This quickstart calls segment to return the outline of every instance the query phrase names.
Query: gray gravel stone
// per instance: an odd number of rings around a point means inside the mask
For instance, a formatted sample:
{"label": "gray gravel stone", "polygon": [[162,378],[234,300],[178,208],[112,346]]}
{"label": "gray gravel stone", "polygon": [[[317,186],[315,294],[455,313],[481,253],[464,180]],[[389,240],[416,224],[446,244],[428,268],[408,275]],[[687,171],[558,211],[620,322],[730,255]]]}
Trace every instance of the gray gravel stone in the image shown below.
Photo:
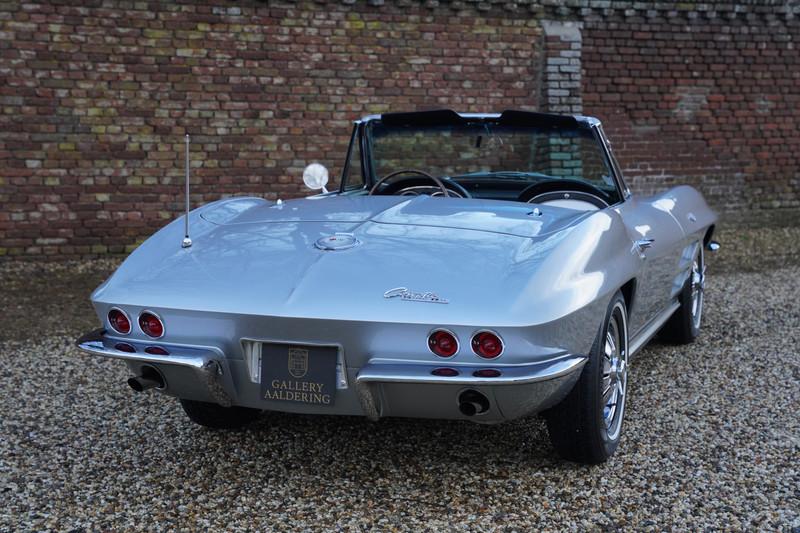
{"label": "gray gravel stone", "polygon": [[[0,493],[0,530],[299,530],[572,530],[792,530],[800,527],[800,307],[800,267],[791,264],[766,272],[735,272],[733,259],[709,277],[704,328],[698,341],[691,346],[649,345],[633,363],[625,430],[618,452],[607,465],[588,467],[561,462],[550,447],[543,423],[535,418],[489,427],[458,422],[387,419],[376,424],[357,418],[268,414],[245,432],[213,432],[190,424],[174,399],[150,393],[136,395],[124,385],[127,373],[123,364],[86,356],[73,347],[73,338],[96,323],[86,296],[115,263],[72,263],[67,266],[5,265],[0,268],[5,315],[0,321]],[[44,304],[55,310],[43,314]]]}

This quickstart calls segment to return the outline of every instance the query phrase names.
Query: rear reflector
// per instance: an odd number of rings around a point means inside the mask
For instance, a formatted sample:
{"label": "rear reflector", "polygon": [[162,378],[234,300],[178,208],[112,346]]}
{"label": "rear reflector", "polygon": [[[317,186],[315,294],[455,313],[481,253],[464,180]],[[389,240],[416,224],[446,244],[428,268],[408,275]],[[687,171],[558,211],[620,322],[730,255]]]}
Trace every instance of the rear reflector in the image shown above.
{"label": "rear reflector", "polygon": [[446,358],[451,357],[457,353],[458,349],[458,343],[456,337],[448,331],[444,330],[436,330],[429,335],[428,342],[429,348],[435,355]]}
{"label": "rear reflector", "polygon": [[444,377],[451,377],[458,376],[459,372],[455,369],[451,368],[438,368],[431,371],[432,375]]}
{"label": "rear reflector", "polygon": [[116,350],[128,353],[135,353],[136,349],[131,345],[127,343],[117,343],[114,347]]}
{"label": "rear reflector", "polygon": [[163,336],[164,332],[164,327],[162,322],[155,314],[146,311],[139,315],[139,325],[143,333],[153,338],[159,338]]}
{"label": "rear reflector", "polygon": [[129,334],[131,329],[131,324],[127,315],[120,309],[114,308],[108,312],[108,321],[112,329],[116,332],[125,335]]}
{"label": "rear reflector", "polygon": [[159,346],[150,346],[146,348],[145,347],[145,352],[152,355],[169,355],[169,351],[164,348]]}
{"label": "rear reflector", "polygon": [[501,371],[494,369],[481,369],[474,372],[473,377],[492,378],[501,376]]}

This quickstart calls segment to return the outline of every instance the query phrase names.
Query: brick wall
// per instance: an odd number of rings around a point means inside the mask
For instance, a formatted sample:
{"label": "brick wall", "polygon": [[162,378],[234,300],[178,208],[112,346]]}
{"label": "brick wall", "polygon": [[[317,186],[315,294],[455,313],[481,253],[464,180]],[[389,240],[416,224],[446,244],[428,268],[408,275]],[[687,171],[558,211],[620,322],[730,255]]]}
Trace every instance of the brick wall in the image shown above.
{"label": "brick wall", "polygon": [[78,255],[123,251],[176,215],[180,208],[183,134],[193,134],[194,203],[209,201],[228,193],[287,197],[304,194],[300,175],[306,162],[320,160],[336,174],[342,164],[353,118],[386,110],[449,106],[470,110],[535,106],[539,61],[536,55],[541,34],[537,20],[424,9],[334,5],[277,5],[272,3],[72,2],[0,3],[0,200],[0,255]]}
{"label": "brick wall", "polygon": [[728,16],[662,11],[645,16],[592,17],[584,22],[582,63],[584,73],[583,104],[586,111],[601,116],[635,191],[647,193],[685,182],[698,186],[730,222],[772,219],[800,223],[800,49],[800,27],[796,18]]}
{"label": "brick wall", "polygon": [[179,213],[183,133],[193,134],[194,204],[233,194],[254,194],[273,198],[303,195],[300,174],[307,161],[320,160],[336,174],[341,165],[352,119],[363,114],[438,107],[475,111],[522,108],[593,114],[604,119],[635,190],[649,192],[681,181],[695,184],[723,213],[791,213],[800,205],[798,115],[799,84],[797,2],[770,0],[692,4],[574,0],[563,5],[555,0],[481,1],[319,1],[315,3],[242,2],[0,1],[0,256],[56,258],[125,251]]}

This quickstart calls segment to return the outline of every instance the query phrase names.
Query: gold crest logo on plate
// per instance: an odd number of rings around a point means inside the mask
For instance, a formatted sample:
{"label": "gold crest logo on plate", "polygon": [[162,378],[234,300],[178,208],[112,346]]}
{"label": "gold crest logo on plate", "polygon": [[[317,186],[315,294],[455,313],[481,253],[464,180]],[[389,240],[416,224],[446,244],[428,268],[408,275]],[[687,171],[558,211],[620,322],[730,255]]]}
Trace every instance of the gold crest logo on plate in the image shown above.
{"label": "gold crest logo on plate", "polygon": [[291,376],[298,379],[303,377],[307,374],[308,368],[308,357],[309,353],[308,350],[299,348],[289,348],[288,353],[288,370]]}

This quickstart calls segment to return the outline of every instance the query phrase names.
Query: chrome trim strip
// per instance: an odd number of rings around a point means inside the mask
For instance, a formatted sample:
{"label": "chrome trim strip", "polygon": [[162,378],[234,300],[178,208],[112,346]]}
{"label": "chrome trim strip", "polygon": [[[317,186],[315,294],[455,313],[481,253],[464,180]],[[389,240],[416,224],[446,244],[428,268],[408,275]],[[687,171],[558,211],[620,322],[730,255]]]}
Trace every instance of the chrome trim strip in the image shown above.
{"label": "chrome trim strip", "polygon": [[664,324],[680,306],[680,302],[674,302],[660,314],[637,332],[634,339],[629,341],[629,358],[634,356],[651,338],[655,336]]}
{"label": "chrome trim strip", "polygon": [[[582,368],[588,358],[581,355],[567,355],[558,358],[533,364],[509,366],[493,365],[489,362],[479,365],[472,364],[468,365],[458,364],[446,365],[462,373],[458,376],[449,377],[432,375],[431,370],[444,366],[440,363],[432,364],[397,364],[369,363],[360,370],[356,378],[357,385],[374,382],[395,383],[411,383],[449,385],[495,386],[529,384],[559,378]],[[490,367],[502,371],[502,376],[493,378],[473,377],[471,371]]]}

